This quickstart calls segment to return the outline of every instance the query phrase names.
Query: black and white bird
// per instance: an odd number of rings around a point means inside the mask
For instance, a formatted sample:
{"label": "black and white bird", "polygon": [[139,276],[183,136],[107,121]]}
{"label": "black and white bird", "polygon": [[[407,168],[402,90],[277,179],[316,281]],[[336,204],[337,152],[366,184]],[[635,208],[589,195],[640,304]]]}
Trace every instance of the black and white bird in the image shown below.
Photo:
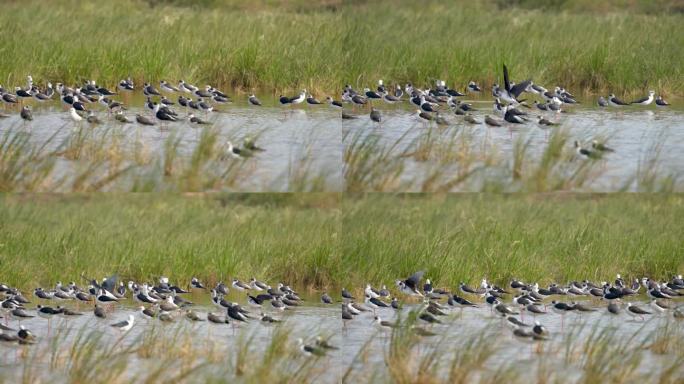
{"label": "black and white bird", "polygon": [[549,332],[539,321],[535,321],[533,328],[532,326],[532,331],[535,335],[538,338],[545,339],[549,337]]}
{"label": "black and white bird", "polygon": [[51,300],[53,297],[53,295],[39,287],[34,289],[34,296],[35,296],[40,299],[47,300]]}
{"label": "black and white bird", "polygon": [[470,81],[468,85],[468,91],[470,92],[477,93],[481,92],[481,88],[473,81]]}
{"label": "black and white bird", "polygon": [[373,308],[377,309],[380,308],[388,308],[391,306],[390,305],[380,300],[379,298],[366,295],[365,297],[366,299],[366,304],[367,304]]}
{"label": "black and white bird", "polygon": [[403,293],[410,296],[423,296],[419,290],[419,284],[425,271],[419,271],[404,280],[397,280],[396,283],[397,286],[400,290]]}
{"label": "black and white bird", "polygon": [[131,80],[130,78],[122,80],[121,80],[118,85],[119,90],[124,91],[133,91],[134,89],[134,84]]}
{"label": "black and white bird", "polygon": [[326,100],[328,103],[332,108],[336,108],[338,109],[343,108],[342,102],[335,100],[332,97],[328,96],[327,95]]}
{"label": "black and white bird", "polygon": [[299,104],[303,103],[306,99],[306,90],[302,90],[299,95],[300,96],[297,96],[289,98],[289,102],[294,105],[295,104]]}
{"label": "black and white bird", "polygon": [[162,107],[161,104],[155,104],[154,111],[156,118],[162,122],[166,121],[169,122],[173,122],[177,121],[177,117],[173,115],[170,109],[166,107]]}
{"label": "black and white bird", "polygon": [[141,306],[139,307],[139,311],[143,318],[147,318],[149,319],[156,318],[158,314],[158,308],[156,305],[148,308],[144,307],[146,306]]}
{"label": "black and white bird", "polygon": [[300,350],[303,353],[307,356],[320,357],[325,356],[326,353],[324,349],[314,346],[309,345],[304,343],[303,339],[299,338],[297,342]]}
{"label": "black and white bird", "polygon": [[341,293],[342,298],[350,300],[354,300],[355,298],[346,288],[342,288]]}
{"label": "black and white bird", "polygon": [[503,66],[504,82],[505,88],[500,94],[501,99],[508,103],[516,104],[519,102],[517,98],[524,92],[531,83],[531,80],[527,80],[514,85],[510,82],[508,70],[505,64]]}
{"label": "black and white bird", "polygon": [[144,95],[149,96],[161,96],[161,93],[149,83],[144,83],[143,91]]}
{"label": "black and white bird", "polygon": [[306,97],[306,101],[308,105],[318,105],[322,104],[319,100],[314,97],[310,94]]}
{"label": "black and white bird", "polygon": [[359,106],[363,106],[367,104],[368,103],[368,99],[367,98],[360,95],[352,95],[350,99],[353,104]]}
{"label": "black and white bird", "polygon": [[188,115],[188,121],[193,124],[202,125],[204,125],[211,124],[211,123],[198,117],[191,113],[191,114]]}
{"label": "black and white bird", "polygon": [[381,319],[379,315],[378,317],[377,314],[374,318],[374,323],[380,327],[383,328],[396,328],[397,326],[397,324],[396,323],[384,320]]}
{"label": "black and white bird", "polygon": [[513,108],[507,107],[506,106],[504,116],[504,120],[510,123],[517,124],[524,124],[525,122],[524,118],[521,116],[515,113]]}
{"label": "black and white bird", "polygon": [[198,87],[188,83],[183,80],[179,80],[178,89],[186,93],[193,94],[198,90]]}
{"label": "black and white bird", "polygon": [[661,107],[665,107],[670,105],[667,101],[666,102],[660,94],[655,100],[656,106]]}
{"label": "black and white bird", "polygon": [[240,306],[236,303],[232,303],[232,305],[227,308],[227,313],[228,317],[240,322],[247,322],[249,318],[241,310]]}
{"label": "black and white bird", "polygon": [[249,285],[242,282],[239,279],[235,278],[234,278],[231,285],[237,290],[240,291],[250,290],[251,288]]}
{"label": "black and white bird", "polygon": [[132,328],[134,324],[134,320],[135,320],[133,315],[128,315],[128,317],[126,320],[112,324],[110,325],[113,327],[123,332],[127,332],[128,331]]}
{"label": "black and white bird", "polygon": [[160,99],[160,103],[165,106],[169,107],[173,105],[175,105],[176,104],[165,96],[163,94]]}
{"label": "black and white bird", "polygon": [[545,103],[541,103],[536,100],[534,102],[535,107],[540,110],[543,111],[548,111],[548,105]]}
{"label": "black and white bird", "polygon": [[272,287],[264,282],[260,281],[253,277],[250,280],[249,284],[251,289],[257,291],[265,291],[271,289],[271,288]]}
{"label": "black and white bird", "polygon": [[574,146],[576,149],[577,154],[586,157],[586,158],[595,159],[598,157],[598,154],[594,151],[584,148],[583,148],[578,140],[574,140]]}
{"label": "black and white bird", "polygon": [[558,123],[550,121],[542,116],[538,116],[538,124],[541,125],[550,126],[554,126],[559,125]]}
{"label": "black and white bird", "polygon": [[289,104],[291,103],[291,99],[289,97],[282,95],[280,95],[279,100],[280,104],[283,105]]}
{"label": "black and white bird", "polygon": [[111,293],[108,290],[100,288],[96,296],[96,300],[98,303],[105,304],[110,304],[115,303],[119,301],[119,299],[117,298]]}
{"label": "black and white bird", "polygon": [[566,313],[575,309],[574,306],[563,302],[558,302],[554,300],[551,304],[552,304],[551,307],[552,311],[558,314],[563,315]]}
{"label": "black and white bird", "polygon": [[630,105],[630,104],[623,101],[618,98],[613,94],[611,93],[608,98],[608,101],[609,105],[615,107],[626,106]]}
{"label": "black and white bird", "polygon": [[389,104],[394,104],[402,101],[402,99],[386,92],[382,94],[383,98],[384,101]]}
{"label": "black and white bird", "polygon": [[526,328],[531,326],[532,325],[523,322],[517,319],[517,318],[513,316],[509,316],[505,314],[501,315],[504,320],[505,320],[507,324],[515,329],[518,328]]}
{"label": "black and white bird", "polygon": [[645,106],[649,105],[654,101],[654,97],[655,93],[652,89],[647,96],[631,102],[631,104],[637,104]]}
{"label": "black and white bird", "polygon": [[211,98],[215,95],[211,92],[211,86],[207,85],[206,85],[204,89],[199,89],[195,90],[194,95],[198,96],[200,98]]}
{"label": "black and white bird", "polygon": [[205,287],[198,278],[194,277],[192,277],[191,282],[191,286],[192,288],[201,289],[206,289]]}
{"label": "black and white bird", "polygon": [[263,303],[271,300],[274,298],[269,294],[259,294],[255,296],[251,295],[248,295],[248,303],[253,306],[260,307],[264,304]]}
{"label": "black and white bird", "polygon": [[486,294],[487,290],[486,289],[481,287],[476,289],[468,286],[464,282],[460,282],[459,284],[459,288],[463,293],[468,294],[479,295],[481,296]]}
{"label": "black and white bird", "polygon": [[32,96],[32,94],[30,92],[30,88],[29,90],[25,90],[20,87],[15,87],[15,95],[20,98],[31,98]]}
{"label": "black and white bird", "polygon": [[38,316],[43,317],[41,318],[49,319],[53,317],[62,313],[62,309],[59,305],[55,308],[54,308],[47,306],[37,305],[36,309],[37,311]]}
{"label": "black and white bird", "polygon": [[179,92],[179,89],[175,87],[166,81],[165,80],[161,80],[160,83],[160,89],[165,92],[172,93]]}
{"label": "black and white bird", "polygon": [[449,304],[463,308],[468,307],[476,307],[476,305],[468,300],[455,294],[453,296],[449,298]]}
{"label": "black and white bird", "polygon": [[214,110],[213,106],[212,106],[206,102],[201,98],[198,98],[197,100],[197,104],[198,108],[206,113],[211,112]]}
{"label": "black and white bird", "polygon": [[283,321],[272,317],[261,312],[260,315],[260,320],[265,323],[279,323]]}
{"label": "black and white bird", "polygon": [[31,93],[36,101],[40,102],[41,103],[47,101],[51,99],[51,96],[44,94],[37,90],[32,90]]}
{"label": "black and white bird", "polygon": [[227,151],[226,149],[227,154],[234,158],[239,159],[244,158],[243,153],[241,149],[234,146],[231,141],[227,141],[226,143],[227,147]]}
{"label": "black and white bird", "polygon": [[261,106],[262,104],[258,98],[253,94],[250,94],[248,98],[248,102],[252,105],[257,106]]}
{"label": "black and white bird", "polygon": [[369,88],[365,88],[364,91],[365,96],[369,99],[381,99],[382,97],[380,94],[375,91],[370,90]]}

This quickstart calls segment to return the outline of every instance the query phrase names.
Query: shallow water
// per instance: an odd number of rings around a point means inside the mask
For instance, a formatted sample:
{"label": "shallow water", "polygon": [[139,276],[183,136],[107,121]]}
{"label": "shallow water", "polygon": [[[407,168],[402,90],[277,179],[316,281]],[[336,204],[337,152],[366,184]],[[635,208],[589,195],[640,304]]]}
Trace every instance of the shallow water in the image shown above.
{"label": "shallow water", "polygon": [[[540,369],[551,370],[556,379],[578,381],[582,372],[578,367],[584,344],[595,342],[597,335],[607,331],[609,343],[624,343],[624,347],[643,348],[637,368],[637,373],[649,376],[672,361],[673,356],[653,353],[645,347],[656,340],[655,332],[667,326],[681,332],[684,323],[673,318],[671,313],[647,315],[644,320],[630,318],[624,311],[618,316],[607,313],[604,303],[586,300],[585,304],[596,308],[597,312],[560,315],[552,312],[532,318],[526,313],[517,317],[528,324],[539,321],[550,331],[550,338],[542,342],[530,343],[513,338],[511,329],[483,303],[473,308],[447,310],[448,315],[439,317],[444,324],[427,325],[418,319],[419,326],[434,332],[437,336],[420,338],[418,351],[414,351],[413,362],[436,349],[441,365],[434,374],[444,374],[453,358],[468,351],[468,343],[479,336],[483,339],[473,347],[490,349],[487,361],[472,377],[483,377],[510,370],[522,381],[535,380]],[[366,312],[343,324],[340,318],[339,304],[325,305],[319,303],[316,295],[306,296],[303,306],[282,312],[265,305],[263,309],[250,307],[244,300],[244,294],[231,293],[228,299],[238,301],[255,316],[261,311],[283,320],[290,333],[287,349],[297,361],[308,358],[300,355],[295,339],[302,338],[311,344],[316,336],[328,337],[330,343],[341,348],[316,361],[319,382],[339,382],[343,375],[362,380],[389,381],[384,371],[392,331],[373,324],[373,311]],[[176,335],[189,335],[200,351],[218,349],[222,362],[237,352],[239,342],[247,340],[252,351],[261,354],[269,345],[276,326],[255,320],[237,326],[188,321],[181,316],[173,323],[162,323],[157,320],[144,318],[127,299],[103,320],[95,318],[86,307],[80,306],[84,316],[52,319],[49,334],[46,319],[38,317],[20,322],[39,337],[39,344],[26,348],[49,350],[51,343],[58,342],[59,348],[66,351],[79,335],[79,330],[101,332],[106,344],[123,341],[123,346],[155,329],[172,338]],[[16,348],[2,344],[0,348],[8,358],[0,366],[0,377],[21,377],[21,358],[10,354]],[[420,308],[421,304],[409,302],[399,311],[389,308],[378,309],[375,313],[385,320],[405,319],[409,312]],[[192,308],[205,319],[208,311],[219,314],[223,311],[209,304],[207,294],[195,294],[185,296],[197,304]],[[131,353],[128,358],[132,360],[128,374],[134,377],[138,369],[142,371],[156,363]],[[134,314],[136,323],[130,332],[123,334],[108,325],[127,318],[128,314]],[[31,362],[49,367],[47,354]],[[652,311],[645,299],[634,298],[635,304]],[[684,366],[675,373],[684,377]],[[64,380],[52,372],[51,378]],[[16,321],[9,321],[11,326],[18,327]],[[60,304],[51,300],[47,305]]]}
{"label": "shallow water", "polygon": [[[452,140],[460,135],[476,159],[491,155],[511,161],[514,145],[520,140],[529,142],[528,153],[532,159],[537,159],[547,146],[553,130],[566,129],[570,136],[569,144],[578,139],[585,148],[590,148],[592,138],[604,143],[616,151],[604,157],[599,168],[600,176],[585,186],[589,190],[598,191],[635,190],[634,178],[640,165],[648,169],[647,160],[654,158],[657,146],[661,145],[658,162],[661,175],[671,174],[680,175],[684,173],[684,163],[679,156],[684,150],[684,107],[681,103],[667,108],[645,107],[597,108],[595,99],[590,99],[579,105],[568,107],[566,113],[541,112],[535,109],[519,108],[530,113],[530,122],[521,125],[505,123],[504,127],[489,127],[484,124],[472,125],[465,123],[462,117],[449,112],[442,114],[452,125],[440,128],[433,122],[428,124],[416,116],[416,108],[383,106],[383,123],[372,126],[365,118],[344,123],[349,138],[359,133],[379,136],[384,144],[389,147],[401,141],[400,149],[408,144],[420,141],[432,129],[431,135],[438,137],[437,141]],[[426,173],[435,168],[436,160],[417,161],[407,155],[404,172],[401,179],[406,189],[418,191]],[[492,102],[484,99],[469,100],[476,110],[472,114],[482,123],[486,114],[503,120],[492,111]],[[541,129],[537,123],[539,114],[560,125]],[[482,189],[481,181],[476,179],[460,189],[478,191]],[[568,151],[573,151],[574,147],[568,147]],[[447,168],[447,174],[454,168]]]}
{"label": "shallow water", "polygon": [[[234,189],[241,191],[289,191],[293,189],[290,184],[298,168],[309,167],[311,177],[322,176],[328,189],[334,191],[341,189],[341,148],[340,119],[335,119],[336,113],[325,106],[314,108],[278,108],[272,103],[258,108],[239,102],[215,106],[217,111],[207,114],[174,106],[182,121],[153,126],[143,126],[135,122],[135,113],[153,116],[152,111],[142,108],[145,98],[141,94],[122,99],[129,107],[125,114],[133,123],[123,125],[107,114],[99,103],[86,106],[95,111],[104,124],[92,126],[86,122],[74,123],[58,101],[34,106],[34,120],[27,124],[23,123],[15,111],[11,118],[0,119],[0,135],[10,128],[26,130],[31,133],[31,141],[39,145],[50,140],[49,148],[57,148],[80,127],[90,128],[95,136],[110,141],[116,138],[123,148],[130,149],[138,146],[153,159],[162,158],[165,144],[172,139],[179,139],[178,156],[188,162],[200,139],[202,130],[212,127],[218,130],[219,144],[224,150],[226,141],[231,140],[235,146],[241,146],[244,138],[256,138],[256,144],[266,150],[246,160],[244,166],[246,176],[240,178]],[[85,161],[73,160],[59,157],[55,172],[58,176],[67,175],[83,166]],[[185,118],[189,112],[212,123],[211,125],[191,125]],[[218,167],[223,167],[242,160],[227,157]],[[123,182],[123,186],[115,184],[111,189],[127,189],[131,186]]]}
{"label": "shallow water", "polygon": [[[399,140],[398,149],[409,149],[430,130],[443,142],[463,137],[471,152],[480,158],[491,155],[510,161],[515,143],[521,139],[529,141],[528,154],[537,159],[546,147],[552,130],[539,128],[535,119],[527,124],[494,128],[481,125],[466,125],[461,118],[447,111],[444,115],[452,125],[447,128],[438,128],[420,121],[415,115],[415,108],[404,105],[375,104],[384,116],[380,125],[371,122],[365,111],[344,107],[359,118],[352,120],[340,120],[340,112],[326,105],[283,107],[271,96],[261,96],[264,107],[254,107],[247,104],[246,97],[236,95],[234,103],[215,106],[218,111],[207,115],[194,111],[196,115],[211,121],[219,133],[219,144],[223,146],[227,139],[239,145],[245,137],[257,137],[257,145],[267,149],[244,162],[242,176],[227,189],[243,191],[291,191],[300,189],[298,175],[309,181],[315,178],[324,180],[319,189],[335,191],[345,190],[343,154],[345,148],[356,134],[378,136],[383,146],[390,146]],[[582,100],[583,104],[572,107],[564,114],[544,113],[547,118],[560,124],[559,128],[567,129],[572,139],[581,140],[587,148],[594,137],[606,141],[615,151],[602,159],[598,174],[583,189],[595,191],[636,190],[635,177],[639,168],[651,168],[649,161],[657,157],[658,175],[680,175],[684,173],[684,162],[679,158],[684,148],[684,104],[672,99],[673,106],[666,108],[647,107],[597,108],[594,100]],[[141,147],[151,159],[163,159],[164,144],[172,137],[180,139],[178,155],[188,163],[203,130],[184,121],[164,125],[163,129],[143,126],[136,123],[123,125],[108,117],[100,105],[92,107],[106,123],[91,128],[84,122],[79,125],[93,130],[94,135],[108,141],[116,139],[123,148]],[[14,110],[10,118],[0,119],[0,135],[10,129],[21,129],[31,133],[31,142],[39,145],[51,138],[49,148],[58,148],[77,126],[57,102],[35,105],[33,122],[25,125]],[[437,160],[417,161],[409,156],[404,159],[404,167],[400,177],[402,190],[418,191],[429,170],[437,167]],[[85,161],[58,157],[53,179],[77,173],[86,166]],[[482,99],[470,100],[477,110],[472,114],[479,120],[492,112],[491,102],[484,95]],[[133,121],[135,113],[148,111],[141,108],[144,101],[142,95],[128,96],[122,100],[131,106],[126,113]],[[471,182],[458,186],[453,190],[482,190],[482,180],[475,178]],[[107,186],[104,190],[128,190],[131,186],[130,178]],[[227,159],[215,167],[223,168],[236,159]],[[446,167],[445,178],[455,169]],[[539,115],[536,110],[531,110],[533,116]],[[185,116],[185,111],[179,110],[181,116]]]}

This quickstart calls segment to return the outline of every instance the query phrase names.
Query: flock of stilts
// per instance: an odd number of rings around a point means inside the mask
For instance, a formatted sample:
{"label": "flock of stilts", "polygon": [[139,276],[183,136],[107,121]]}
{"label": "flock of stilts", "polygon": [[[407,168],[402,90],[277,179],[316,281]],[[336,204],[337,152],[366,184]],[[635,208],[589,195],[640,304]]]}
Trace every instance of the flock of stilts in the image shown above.
{"label": "flock of stilts", "polygon": [[[444,117],[448,114],[462,115],[464,123],[476,125],[483,124],[494,127],[529,123],[531,113],[525,110],[534,108],[538,114],[536,121],[542,127],[558,125],[553,117],[545,117],[542,112],[561,113],[566,106],[577,104],[576,98],[562,87],[556,86],[553,91],[527,80],[517,83],[510,80],[507,67],[503,65],[504,88],[497,84],[492,85],[493,115],[486,114],[482,122],[475,117],[473,105],[457,99],[469,93],[479,93],[483,90],[472,80],[463,92],[447,87],[445,81],[438,79],[434,88],[420,89],[408,83],[403,90],[400,85],[387,88],[381,79],[376,89],[365,88],[361,93],[348,84],[342,90],[341,101],[328,96],[325,101],[330,107],[342,109],[342,119],[355,119],[357,115],[344,110],[344,104],[351,104],[353,108],[370,106],[370,120],[381,124],[383,114],[371,104],[376,100],[394,104],[407,101],[416,107],[416,118],[439,125],[451,125],[450,121]],[[124,92],[131,92],[137,89],[130,78],[119,81],[117,92],[99,85],[93,80],[87,81],[79,87],[69,87],[57,82],[55,89],[49,81],[44,88],[39,87],[28,75],[26,87],[15,87],[14,91],[7,90],[0,86],[0,99],[7,105],[22,105],[24,100],[33,99],[40,103],[51,101],[56,94],[75,122],[86,121],[91,124],[98,124],[102,122],[95,113],[91,105],[96,103],[101,105],[121,123],[133,123],[125,114],[126,105],[112,97]],[[231,103],[231,98],[227,94],[209,85],[201,88],[181,80],[176,86],[162,79],[158,88],[149,83],[143,83],[142,92],[148,97],[143,108],[151,111],[151,115],[136,113],[135,120],[138,124],[149,126],[184,120],[194,125],[211,124],[206,120],[195,115],[195,112],[207,114],[215,110],[215,104]],[[648,96],[628,103],[611,94],[607,98],[602,96],[598,100],[599,107],[619,107],[633,105],[648,106],[654,102],[659,107],[665,107],[669,105],[663,98],[650,91]],[[303,89],[299,94],[291,97],[281,95],[278,102],[285,107],[299,104],[314,105],[325,104]],[[228,153],[234,157],[250,156],[257,149],[251,141],[239,148],[228,142]],[[598,157],[607,151],[600,148],[600,143],[592,143],[592,148],[583,148],[580,142],[575,142],[578,154],[592,158]],[[20,112],[21,118],[27,121],[33,120],[33,113],[28,105],[23,105]],[[261,102],[253,93],[246,98],[250,106],[262,106]],[[524,93],[544,101],[534,100],[533,107],[522,97]],[[187,116],[182,118],[174,108],[176,104],[186,110]],[[174,102],[167,95],[180,94]],[[9,115],[0,113],[1,118]]]}
{"label": "flock of stilts", "polygon": [[[451,309],[477,308],[481,304],[473,298],[481,298],[496,316],[501,316],[513,329],[513,336],[521,339],[535,341],[543,340],[549,337],[548,330],[536,320],[533,324],[524,322],[524,313],[534,318],[547,314],[549,310],[561,316],[561,327],[564,315],[571,313],[596,312],[601,308],[586,298],[607,302],[605,308],[608,314],[615,316],[625,313],[630,316],[641,320],[656,313],[671,313],[675,319],[684,320],[684,306],[673,303],[673,299],[684,298],[684,281],[681,275],[673,277],[671,281],[657,282],[647,278],[626,282],[618,274],[614,284],[603,282],[596,284],[587,280],[571,282],[565,286],[553,284],[541,289],[537,283],[529,284],[513,279],[505,289],[492,284],[483,278],[478,287],[471,287],[462,282],[458,289],[461,295],[436,286],[428,279],[424,284],[420,283],[425,272],[419,271],[406,279],[396,281],[396,286],[402,294],[421,299],[423,303],[418,312],[418,319],[430,324],[441,323],[440,316],[447,316]],[[391,294],[384,285],[379,291],[368,284],[364,290],[365,303],[374,310],[385,308],[400,309],[401,304],[395,296],[388,302],[382,300]],[[355,302],[356,298],[347,290],[343,288],[342,318],[347,321],[368,310]],[[642,286],[649,300],[650,310],[625,300],[640,294]],[[377,325],[383,328],[393,328],[400,325],[383,320],[375,313],[374,318]],[[416,331],[422,335],[432,335],[430,331],[420,329]],[[506,298],[511,296],[509,305]]]}
{"label": "flock of stilts", "polygon": [[[401,309],[404,302],[416,302],[417,321],[430,325],[444,323],[439,319],[455,310],[473,309],[485,305],[512,327],[514,336],[523,340],[538,341],[549,338],[549,331],[539,322],[525,323],[524,314],[537,318],[551,311],[561,316],[561,326],[566,313],[596,312],[601,306],[595,301],[578,299],[592,298],[606,303],[606,312],[614,317],[623,313],[642,320],[657,313],[666,313],[678,320],[684,319],[684,306],[678,306],[676,299],[684,298],[684,281],[680,274],[669,281],[659,282],[648,279],[625,281],[618,275],[613,284],[605,282],[595,284],[587,280],[571,282],[564,286],[553,284],[545,288],[515,280],[511,281],[508,287],[501,288],[483,279],[478,287],[471,287],[462,282],[459,286],[460,295],[434,285],[429,279],[420,284],[424,273],[420,271],[405,279],[396,281],[396,294],[404,295],[400,301],[386,286],[376,290],[369,283],[363,290],[363,300],[357,300],[353,293],[343,288],[338,301],[325,292],[320,298],[322,305],[334,305],[341,302],[341,315],[344,325],[365,313],[371,314],[375,325],[383,330],[405,325],[389,321],[380,317]],[[0,284],[1,312],[6,324],[0,326],[0,341],[4,344],[33,344],[37,337],[22,325],[22,321],[38,316],[46,319],[49,335],[50,319],[57,317],[70,318],[87,315],[78,310],[78,303],[92,306],[92,315],[106,320],[114,310],[130,299],[139,304],[137,317],[130,313],[124,320],[108,324],[123,332],[131,330],[137,319],[157,320],[163,323],[172,323],[184,318],[188,321],[235,325],[255,321],[265,324],[282,322],[276,314],[294,310],[305,310],[306,304],[294,290],[282,282],[273,287],[252,277],[247,283],[234,278],[230,286],[220,282],[210,290],[194,277],[187,288],[170,283],[168,278],[162,276],[157,284],[117,282],[117,276],[99,281],[92,279],[84,289],[73,282],[65,285],[58,281],[54,289],[34,288],[33,296],[40,304],[29,310],[30,301],[19,289]],[[183,295],[197,290],[210,292],[211,303],[218,310],[202,313]],[[329,349],[336,349],[321,338],[309,343],[298,340],[300,349],[307,354],[322,355]],[[242,293],[247,304],[260,310],[258,316],[238,303],[225,300],[231,288]],[[648,296],[650,308],[628,302],[627,298],[639,296],[643,291]],[[411,327],[419,336],[437,335],[438,328],[426,328],[416,325]],[[10,327],[10,318],[20,323],[18,329]],[[57,306],[47,305],[52,302],[59,302]],[[77,303],[74,307],[65,303]]]}

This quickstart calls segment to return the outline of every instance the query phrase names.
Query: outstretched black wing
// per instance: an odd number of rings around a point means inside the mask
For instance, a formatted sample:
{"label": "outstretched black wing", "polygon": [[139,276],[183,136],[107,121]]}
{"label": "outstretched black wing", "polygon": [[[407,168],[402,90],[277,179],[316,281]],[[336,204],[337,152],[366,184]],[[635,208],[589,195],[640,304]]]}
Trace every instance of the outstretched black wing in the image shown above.
{"label": "outstretched black wing", "polygon": [[522,92],[524,92],[531,83],[531,79],[528,79],[511,87],[511,88],[509,92],[511,94],[517,98]]}
{"label": "outstretched black wing", "polygon": [[526,80],[522,82],[511,87],[510,83],[508,70],[505,64],[503,65],[504,79],[505,89],[512,95],[517,98],[531,83],[531,79]]}
{"label": "outstretched black wing", "polygon": [[114,292],[114,291],[116,287],[116,283],[118,278],[118,274],[115,274],[111,276],[106,278],[101,284],[102,288],[110,292]]}
{"label": "outstretched black wing", "polygon": [[411,276],[405,280],[405,285],[413,289],[417,289],[419,283],[422,278],[424,271],[418,271]]}

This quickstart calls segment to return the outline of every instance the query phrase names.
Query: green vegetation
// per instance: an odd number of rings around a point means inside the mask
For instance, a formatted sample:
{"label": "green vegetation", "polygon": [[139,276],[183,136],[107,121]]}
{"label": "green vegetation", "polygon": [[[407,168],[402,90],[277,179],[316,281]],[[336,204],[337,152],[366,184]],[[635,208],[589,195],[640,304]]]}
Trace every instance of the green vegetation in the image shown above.
{"label": "green vegetation", "polygon": [[503,195],[477,194],[426,198],[422,195],[398,197],[370,195],[359,203],[353,200],[345,204],[343,225],[345,238],[341,245],[345,262],[358,276],[357,284],[366,281],[391,283],[391,277],[406,276],[424,268],[427,277],[446,286],[455,287],[461,280],[476,283],[483,277],[504,283],[513,278],[545,282],[566,282],[572,279],[610,280],[618,273],[632,277],[648,276],[665,278],[684,268],[684,242],[673,229],[683,225],[684,201],[681,196],[615,194],[611,195],[567,195],[563,194]]}
{"label": "green vegetation", "polygon": [[195,275],[209,283],[235,276],[243,279],[255,276],[271,281],[284,280],[295,286],[322,289],[341,286],[360,287],[367,282],[391,285],[394,279],[424,269],[435,282],[453,287],[460,281],[478,282],[482,276],[503,283],[512,277],[544,283],[574,279],[607,280],[620,273],[628,277],[666,278],[684,269],[684,242],[674,228],[683,227],[684,199],[681,195],[492,195],[486,194],[426,195],[253,194],[187,196],[169,195],[109,195],[9,195],[0,200],[0,262],[3,266],[2,282],[23,287],[50,286],[58,280],[78,280],[81,274],[100,277],[117,272],[123,279],[150,280],[162,273],[177,281],[187,281]]}
{"label": "green vegetation", "polygon": [[9,33],[0,44],[0,54],[7,59],[0,63],[0,79],[11,85],[22,83],[29,72],[38,81],[52,80],[71,84],[91,77],[111,86],[129,74],[136,82],[185,79],[202,84],[209,82],[219,86],[272,91],[291,90],[304,87],[317,92],[337,93],[342,84],[367,85],[379,80],[424,83],[439,77],[448,79],[450,85],[464,86],[471,79],[487,85],[499,81],[501,64],[508,63],[516,79],[531,77],[545,84],[561,84],[573,90],[629,92],[638,94],[648,89],[677,95],[684,91],[682,13],[681,3],[669,0],[651,2],[618,0],[598,2],[463,1],[455,2],[369,1],[277,2],[271,1],[251,2],[208,0],[194,3],[156,0],[147,1],[85,2],[58,0],[47,2],[33,0],[4,2],[0,22]]}
{"label": "green vegetation", "polygon": [[185,197],[177,195],[147,194],[116,195],[112,194],[84,195],[73,194],[67,197],[55,195],[4,196],[0,205],[0,259],[4,269],[1,279],[9,284],[21,286],[43,285],[50,286],[57,280],[80,280],[81,275],[100,278],[108,273],[117,273],[124,279],[151,279],[165,273],[175,280],[187,283],[194,274],[210,283],[236,275],[248,280],[250,276],[260,276],[265,279],[284,279],[298,286],[324,286],[341,278],[336,243],[339,222],[337,210],[328,208],[328,196],[264,195],[227,195],[223,197]]}

